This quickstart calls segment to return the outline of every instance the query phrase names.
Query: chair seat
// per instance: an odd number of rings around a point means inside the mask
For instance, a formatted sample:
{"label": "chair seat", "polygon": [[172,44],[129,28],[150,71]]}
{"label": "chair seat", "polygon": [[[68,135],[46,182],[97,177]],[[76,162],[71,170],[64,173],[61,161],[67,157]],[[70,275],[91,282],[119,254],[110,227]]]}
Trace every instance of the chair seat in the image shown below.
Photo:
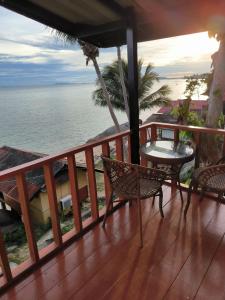
{"label": "chair seat", "polygon": [[[216,175],[212,175],[204,186],[203,186],[206,190],[211,191],[220,192],[224,192],[225,190],[225,174],[214,174]],[[198,180],[199,176],[201,172],[202,171],[206,168],[203,167],[200,167],[193,172],[192,181],[196,183],[200,186],[202,185],[198,182]]]}
{"label": "chair seat", "polygon": [[225,190],[225,174],[219,174],[214,176],[213,176],[208,180],[207,185],[207,189],[212,190],[210,191],[222,192],[222,194]]}
{"label": "chair seat", "polygon": [[[133,175],[133,173],[128,174],[128,175],[121,177],[119,182],[117,182],[115,187],[114,188],[115,193],[130,199],[135,198],[137,198],[138,194],[137,183],[136,179]],[[139,178],[140,192],[140,198],[148,198],[157,194],[160,188],[161,188],[161,184],[159,181],[155,180],[151,180],[143,178]]]}

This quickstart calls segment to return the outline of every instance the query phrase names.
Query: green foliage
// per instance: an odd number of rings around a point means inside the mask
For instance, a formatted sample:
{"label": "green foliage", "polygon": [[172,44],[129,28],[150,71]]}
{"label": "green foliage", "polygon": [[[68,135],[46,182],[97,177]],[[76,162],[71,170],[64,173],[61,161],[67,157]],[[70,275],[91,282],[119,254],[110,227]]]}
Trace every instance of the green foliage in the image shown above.
{"label": "green foliage", "polygon": [[190,78],[186,79],[186,88],[184,92],[184,93],[187,98],[191,98],[196,91],[198,91],[201,86],[201,83],[199,79],[194,77],[188,77]]}
{"label": "green foliage", "polygon": [[[159,81],[159,77],[157,73],[153,71],[153,66],[149,63],[144,70],[143,63],[140,59],[138,62],[138,94],[139,106],[140,110],[145,110],[157,106],[168,105],[171,100],[167,97],[171,91],[168,85],[164,85],[160,87],[157,91],[152,92],[152,89],[155,82]],[[119,66],[118,60],[113,62],[113,63],[104,67],[102,72],[102,76],[105,82],[108,92],[110,96],[111,103],[114,108],[121,111],[125,111],[125,107],[120,79]],[[93,94],[93,99],[96,105],[103,106],[107,106],[107,103],[104,97],[100,82],[97,79],[96,83],[98,87]],[[122,60],[122,65],[124,76],[125,85],[127,89],[127,95],[128,93],[128,65],[126,61]]]}
{"label": "green foliage", "polygon": [[204,120],[200,117],[199,116],[196,112],[189,112],[188,115],[187,120],[187,124],[189,125],[198,126],[202,127],[200,126],[204,126]]}
{"label": "green foliage", "polygon": [[191,98],[195,93],[199,94],[200,93],[200,89],[204,87],[205,86],[206,88],[204,93],[202,94],[205,95],[209,95],[210,88],[212,81],[213,75],[212,71],[211,73],[195,74],[191,76],[186,77],[186,88],[184,93],[186,96]]}
{"label": "green foliage", "polygon": [[177,107],[174,107],[171,112],[172,115],[178,119],[178,122],[184,123],[186,124],[188,120],[188,116],[190,112],[190,106],[191,98],[188,98],[184,100],[182,104]]}
{"label": "green foliage", "polygon": [[61,230],[62,232],[62,234],[64,234],[68,232],[73,229],[73,224],[68,224],[64,226],[63,226]]}
{"label": "green foliage", "polygon": [[221,113],[219,118],[218,121],[218,127],[220,128],[224,128],[225,122],[225,117],[223,113]]}
{"label": "green foliage", "polygon": [[[10,233],[5,233],[4,235],[4,239],[7,246],[8,247],[15,245],[17,246],[21,246],[21,245],[26,243],[27,241],[24,225],[22,223],[18,223],[14,231]],[[51,222],[48,222],[48,224],[35,225],[34,228],[35,235],[36,239],[37,240],[51,228]]]}
{"label": "green foliage", "polygon": [[26,235],[25,231],[24,226],[21,222],[20,224],[17,224],[16,228],[13,232],[9,233],[4,233],[4,240],[6,244],[7,247],[14,245],[18,245],[18,246],[23,244],[26,243],[27,239],[26,240]]}

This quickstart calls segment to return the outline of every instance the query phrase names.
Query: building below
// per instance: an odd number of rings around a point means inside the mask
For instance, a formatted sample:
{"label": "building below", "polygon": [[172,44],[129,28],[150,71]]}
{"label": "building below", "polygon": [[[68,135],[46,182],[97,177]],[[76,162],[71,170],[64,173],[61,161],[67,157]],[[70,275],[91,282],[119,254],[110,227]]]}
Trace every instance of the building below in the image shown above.
{"label": "building below", "polygon": [[[45,224],[49,222],[50,218],[50,211],[47,191],[46,190],[43,168],[38,168],[28,172],[27,172],[25,177],[26,179],[28,198],[30,202],[30,209],[33,222],[37,224]],[[53,171],[56,187],[57,200],[59,204],[59,211],[68,210],[70,209],[71,205],[70,187],[68,177],[68,168],[66,160],[61,160],[53,163]],[[5,147],[0,148],[0,171],[20,165],[46,156],[45,154],[35,153],[4,146]],[[0,199],[3,208],[7,209],[8,206],[9,208],[21,216],[21,212],[15,178],[0,181]],[[82,166],[77,166],[77,172],[78,184],[80,196],[80,200],[86,199],[88,195],[87,180],[87,176],[86,167]]]}

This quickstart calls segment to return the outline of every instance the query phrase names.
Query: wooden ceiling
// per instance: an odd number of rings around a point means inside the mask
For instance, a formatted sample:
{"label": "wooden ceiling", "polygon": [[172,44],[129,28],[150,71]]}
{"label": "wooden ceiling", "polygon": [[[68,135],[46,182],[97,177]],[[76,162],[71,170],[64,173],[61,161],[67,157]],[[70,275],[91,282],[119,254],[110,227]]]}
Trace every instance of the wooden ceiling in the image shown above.
{"label": "wooden ceiling", "polygon": [[138,42],[158,39],[204,31],[208,30],[211,26],[219,23],[225,27],[225,0],[18,0],[0,0],[1,5],[12,10],[42,23],[90,42],[100,47],[110,47],[120,45],[126,43],[126,28],[128,12],[131,7],[135,11],[137,30],[137,38]]}

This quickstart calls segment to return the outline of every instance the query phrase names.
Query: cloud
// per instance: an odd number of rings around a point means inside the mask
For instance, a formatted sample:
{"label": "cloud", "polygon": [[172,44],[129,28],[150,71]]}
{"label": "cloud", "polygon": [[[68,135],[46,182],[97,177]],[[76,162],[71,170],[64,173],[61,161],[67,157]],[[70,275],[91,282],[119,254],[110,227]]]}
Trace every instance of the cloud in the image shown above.
{"label": "cloud", "polygon": [[[9,11],[0,7],[1,28],[0,39],[0,85],[4,85],[11,82],[15,85],[28,84],[48,84],[58,82],[73,82],[72,80],[77,82],[85,80],[93,83],[96,77],[92,62],[86,68],[85,58],[78,45],[67,44],[55,36],[50,29],[39,23]],[[211,54],[216,51],[218,43],[212,40],[209,40],[206,33],[192,35],[141,43],[139,44],[138,49],[139,57],[143,59],[145,66],[150,62],[153,63],[158,73],[163,76],[179,76],[191,73],[207,72],[210,68]],[[101,68],[110,63],[116,59],[116,48],[100,49],[100,56],[98,60]],[[122,47],[122,57],[127,58],[126,47]]]}

